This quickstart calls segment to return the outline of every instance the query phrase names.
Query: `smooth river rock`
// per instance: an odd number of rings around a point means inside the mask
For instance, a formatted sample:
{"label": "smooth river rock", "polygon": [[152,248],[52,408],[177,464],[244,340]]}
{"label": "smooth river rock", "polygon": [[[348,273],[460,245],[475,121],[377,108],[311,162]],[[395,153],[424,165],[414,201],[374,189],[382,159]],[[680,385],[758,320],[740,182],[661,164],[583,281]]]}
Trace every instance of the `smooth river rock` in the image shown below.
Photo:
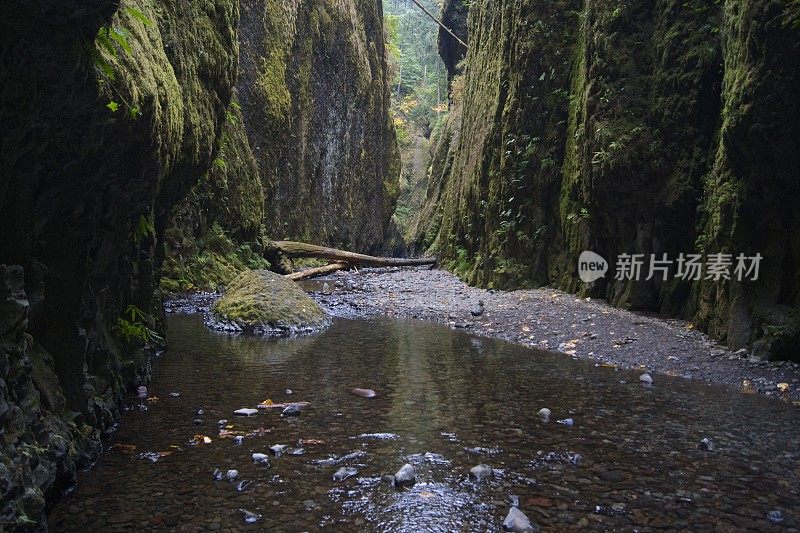
{"label": "smooth river rock", "polygon": [[414,467],[410,464],[406,463],[400,469],[394,476],[395,484],[397,486],[412,486],[415,482],[415,471]]}

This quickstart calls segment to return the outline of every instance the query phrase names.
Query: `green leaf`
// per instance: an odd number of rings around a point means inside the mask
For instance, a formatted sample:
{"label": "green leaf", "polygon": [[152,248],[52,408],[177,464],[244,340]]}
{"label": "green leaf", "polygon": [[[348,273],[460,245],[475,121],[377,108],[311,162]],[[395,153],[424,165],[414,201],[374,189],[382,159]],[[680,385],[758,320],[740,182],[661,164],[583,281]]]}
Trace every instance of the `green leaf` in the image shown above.
{"label": "green leaf", "polygon": [[122,47],[126,54],[131,54],[132,50],[127,38],[128,32],[124,28],[114,27],[109,31],[109,36],[118,44]]}
{"label": "green leaf", "polygon": [[103,26],[98,31],[96,39],[97,43],[100,47],[102,49],[109,53],[113,57],[117,57],[117,50],[110,35],[111,31],[109,27]]}
{"label": "green leaf", "polygon": [[126,12],[147,27],[151,27],[155,25],[153,21],[147,17],[144,13],[136,8],[132,7],[126,8]]}
{"label": "green leaf", "polygon": [[225,169],[226,168],[226,164],[224,160],[220,158],[216,158],[213,162],[213,165],[217,168],[221,169]]}
{"label": "green leaf", "polygon": [[118,109],[119,105],[118,103],[114,101],[110,101],[106,106],[108,108],[113,112],[116,112]]}
{"label": "green leaf", "polygon": [[138,107],[134,106],[129,109],[129,113],[131,117],[131,118],[135,119],[142,114]]}

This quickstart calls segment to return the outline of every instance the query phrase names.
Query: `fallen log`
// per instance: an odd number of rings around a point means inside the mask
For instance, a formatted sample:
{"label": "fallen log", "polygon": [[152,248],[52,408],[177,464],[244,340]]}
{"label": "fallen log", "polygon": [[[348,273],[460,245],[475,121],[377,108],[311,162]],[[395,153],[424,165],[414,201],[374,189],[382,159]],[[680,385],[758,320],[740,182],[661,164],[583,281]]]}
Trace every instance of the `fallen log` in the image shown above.
{"label": "fallen log", "polygon": [[295,281],[303,280],[326,275],[337,271],[349,269],[352,265],[342,262],[336,262],[324,266],[302,270],[300,271],[285,275],[284,277],[290,280]]}
{"label": "fallen log", "polygon": [[333,248],[292,241],[271,241],[265,244],[268,251],[280,253],[290,258],[317,258],[356,265],[378,267],[435,265],[437,261],[433,258],[404,258],[382,257],[373,256],[346,251]]}

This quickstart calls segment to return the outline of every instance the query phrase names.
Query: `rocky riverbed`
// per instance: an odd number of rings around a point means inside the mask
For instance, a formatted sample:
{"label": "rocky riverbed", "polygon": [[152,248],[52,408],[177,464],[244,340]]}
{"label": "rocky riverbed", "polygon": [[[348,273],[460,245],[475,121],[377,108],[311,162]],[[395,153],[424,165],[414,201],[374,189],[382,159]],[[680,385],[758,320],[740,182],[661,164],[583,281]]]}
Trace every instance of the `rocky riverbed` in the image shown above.
{"label": "rocky riverbed", "polygon": [[326,279],[307,282],[303,285],[330,314],[342,317],[367,317],[379,315],[414,318],[448,324],[483,336],[494,337],[531,347],[561,352],[570,357],[595,360],[598,364],[641,369],[651,374],[664,374],[722,384],[795,402],[800,398],[800,365],[794,362],[761,360],[744,350],[733,352],[712,340],[685,321],[635,313],[612,307],[602,301],[588,299],[548,288],[507,292],[486,290],[468,286],[455,276],[445,271],[425,268],[390,268],[340,272]]}

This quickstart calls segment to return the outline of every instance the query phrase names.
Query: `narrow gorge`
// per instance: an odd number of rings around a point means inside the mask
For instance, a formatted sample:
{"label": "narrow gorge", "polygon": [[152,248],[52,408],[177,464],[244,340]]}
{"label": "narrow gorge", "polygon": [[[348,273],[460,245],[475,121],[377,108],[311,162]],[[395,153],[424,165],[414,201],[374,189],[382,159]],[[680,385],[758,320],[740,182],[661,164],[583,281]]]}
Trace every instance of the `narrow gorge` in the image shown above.
{"label": "narrow gorge", "polygon": [[[6,0],[0,11],[0,531],[187,530],[497,531],[800,528],[800,436],[800,237],[800,2],[793,0],[576,1],[418,0]],[[422,266],[375,268],[366,255],[419,258]],[[325,252],[285,254],[287,240],[325,247]],[[327,276],[298,283],[284,275],[315,267]]]}

